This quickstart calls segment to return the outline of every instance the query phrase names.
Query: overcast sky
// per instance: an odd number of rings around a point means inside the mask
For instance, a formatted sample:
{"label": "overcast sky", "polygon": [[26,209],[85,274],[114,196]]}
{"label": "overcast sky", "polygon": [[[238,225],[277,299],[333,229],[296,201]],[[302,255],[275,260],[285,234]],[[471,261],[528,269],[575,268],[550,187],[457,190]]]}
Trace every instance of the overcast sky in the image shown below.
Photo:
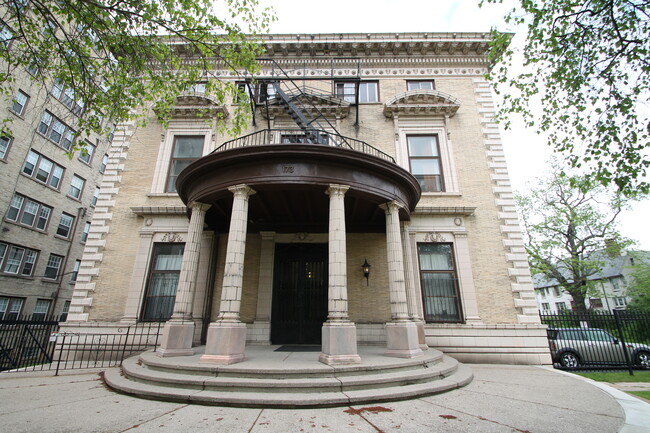
{"label": "overcast sky", "polygon": [[[329,0],[315,7],[312,2],[304,0],[259,0],[262,5],[272,6],[278,18],[271,28],[271,33],[351,33],[412,32],[486,32],[495,27],[502,31],[515,32],[514,45],[519,44],[523,39],[518,29],[504,25],[503,16],[515,3],[511,0],[506,0],[500,5],[488,5],[478,8],[478,0]],[[517,119],[512,119],[515,127],[510,131],[501,131],[509,170],[514,190],[526,192],[528,182],[543,175],[546,166],[544,162],[551,153],[541,137],[521,126]],[[639,249],[650,250],[650,231],[644,221],[650,214],[650,199],[635,205],[632,211],[626,212],[620,220],[623,234],[637,241]]]}

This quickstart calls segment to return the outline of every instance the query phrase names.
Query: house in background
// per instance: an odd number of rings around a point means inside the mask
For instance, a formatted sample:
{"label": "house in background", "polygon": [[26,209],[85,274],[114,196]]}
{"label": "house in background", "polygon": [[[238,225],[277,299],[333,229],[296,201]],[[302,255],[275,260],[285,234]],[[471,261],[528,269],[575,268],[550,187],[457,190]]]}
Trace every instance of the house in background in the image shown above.
{"label": "house in background", "polygon": [[[14,319],[21,315],[40,319],[54,314],[65,320],[81,263],[81,257],[90,231],[91,219],[101,191],[101,179],[108,161],[108,138],[94,135],[75,137],[75,129],[79,118],[84,115],[84,101],[69,88],[58,82],[41,83],[37,64],[17,76],[12,94],[2,100],[2,116],[9,119],[13,137],[0,136],[0,250],[0,319]],[[76,152],[71,158],[66,154],[75,144],[75,140],[83,142],[88,152]]]}
{"label": "house in background", "polygon": [[[358,345],[384,346],[388,357],[416,358],[431,346],[463,361],[533,364],[550,364],[545,328],[541,325],[500,138],[490,86],[484,78],[488,68],[488,34],[462,33],[309,34],[267,35],[262,42],[267,53],[257,77],[244,76],[224,65],[209,73],[236,84],[250,96],[220,106],[197,86],[178,98],[171,120],[165,126],[149,111],[147,126],[120,125],[113,140],[65,329],[84,334],[141,322],[165,322],[159,355],[188,357],[204,344],[203,363],[227,364],[245,361],[247,345],[307,344],[321,347],[320,361],[327,364],[361,363]],[[228,118],[236,104],[251,104],[253,115],[247,131],[240,137],[225,136],[210,119]]]}
{"label": "house in background", "polygon": [[[627,294],[627,286],[629,282],[629,275],[633,272],[633,268],[636,264],[650,262],[650,252],[644,251],[631,251],[617,256],[603,258],[604,266],[602,270],[590,276],[589,280],[594,283],[594,287],[585,300],[586,305],[588,309],[604,311],[622,310],[626,309],[629,298]],[[572,296],[562,290],[555,279],[550,279],[541,274],[535,274],[533,278],[537,302],[541,313],[554,314],[564,311],[570,311],[574,309],[574,302]]]}

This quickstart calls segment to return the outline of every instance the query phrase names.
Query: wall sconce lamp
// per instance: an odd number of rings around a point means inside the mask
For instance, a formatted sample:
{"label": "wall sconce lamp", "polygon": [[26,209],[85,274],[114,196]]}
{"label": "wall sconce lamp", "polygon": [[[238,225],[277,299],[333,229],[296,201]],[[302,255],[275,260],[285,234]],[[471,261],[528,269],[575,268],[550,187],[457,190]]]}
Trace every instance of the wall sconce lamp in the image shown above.
{"label": "wall sconce lamp", "polygon": [[369,285],[368,279],[369,279],[370,270],[371,266],[367,261],[367,259],[364,259],[364,264],[361,265],[364,277],[365,277],[367,281],[367,285]]}

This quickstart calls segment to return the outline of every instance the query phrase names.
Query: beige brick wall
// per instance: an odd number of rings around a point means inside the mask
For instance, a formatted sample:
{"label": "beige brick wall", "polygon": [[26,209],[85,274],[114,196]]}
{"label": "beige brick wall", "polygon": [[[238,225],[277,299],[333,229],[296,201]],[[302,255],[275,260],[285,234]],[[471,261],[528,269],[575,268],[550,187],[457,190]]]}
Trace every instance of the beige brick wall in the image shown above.
{"label": "beige brick wall", "polygon": [[[455,115],[446,120],[459,189],[459,194],[425,194],[419,204],[420,208],[476,207],[475,214],[462,218],[468,237],[474,282],[476,288],[480,318],[485,324],[517,323],[519,311],[514,305],[513,280],[509,275],[499,217],[499,209],[495,203],[493,175],[486,152],[486,136],[480,115],[474,81],[479,74],[449,74],[441,72],[429,75],[417,75],[418,79],[434,78],[436,89],[460,99],[460,107]],[[96,286],[90,319],[118,320],[123,310],[123,304],[138,241],[136,236],[144,221],[129,210],[130,206],[182,206],[178,198],[162,195],[150,195],[156,163],[166,130],[152,118],[148,126],[138,128],[130,139],[128,156],[125,160],[111,222],[106,223],[110,228]],[[349,311],[352,319],[361,323],[390,321],[385,250],[385,236],[381,234],[348,234],[348,273]],[[380,104],[364,104],[359,107],[359,126],[353,125],[355,115],[353,107],[348,117],[341,120],[339,133],[365,141],[391,155],[396,156],[395,120],[383,116],[384,102],[406,91],[406,79],[417,78],[405,72],[414,69],[407,66],[401,74],[382,75],[375,71],[363,78],[379,80]],[[259,234],[248,234],[241,316],[243,321],[251,323],[255,318],[259,255]],[[213,319],[218,312],[227,234],[219,235],[219,243],[213,309]],[[360,272],[360,266],[366,256],[373,267],[368,287]],[[216,134],[214,147],[231,138]],[[267,126],[263,120],[257,119],[261,128]],[[429,232],[440,229],[432,223]],[[329,82],[320,86],[329,89]],[[287,122],[277,118],[277,123]]]}

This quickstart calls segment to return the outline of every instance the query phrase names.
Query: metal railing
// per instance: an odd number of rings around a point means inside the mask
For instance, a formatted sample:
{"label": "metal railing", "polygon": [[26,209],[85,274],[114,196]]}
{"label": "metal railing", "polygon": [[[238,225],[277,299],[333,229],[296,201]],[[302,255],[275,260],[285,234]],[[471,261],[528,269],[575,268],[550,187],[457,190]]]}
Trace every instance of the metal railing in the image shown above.
{"label": "metal railing", "polygon": [[542,323],[548,325],[547,335],[552,358],[556,368],[565,369],[627,369],[632,375],[634,369],[650,369],[650,313],[615,310],[611,312],[590,311],[586,313],[569,311],[558,314],[540,314]]}
{"label": "metal railing", "polygon": [[227,150],[256,146],[261,146],[275,144],[289,144],[304,143],[316,145],[348,148],[359,152],[377,157],[395,164],[394,158],[363,141],[354,139],[330,132],[322,130],[317,130],[325,144],[317,143],[300,129],[265,129],[225,142],[211,153],[215,153]]}
{"label": "metal railing", "polygon": [[113,367],[120,365],[123,359],[133,355],[156,347],[164,322],[143,323],[117,328],[113,331],[102,331],[99,327],[97,332],[82,332],[61,331],[57,320],[35,320],[16,319],[14,320],[0,320],[0,371],[6,372],[54,370],[56,376],[60,370]]}

